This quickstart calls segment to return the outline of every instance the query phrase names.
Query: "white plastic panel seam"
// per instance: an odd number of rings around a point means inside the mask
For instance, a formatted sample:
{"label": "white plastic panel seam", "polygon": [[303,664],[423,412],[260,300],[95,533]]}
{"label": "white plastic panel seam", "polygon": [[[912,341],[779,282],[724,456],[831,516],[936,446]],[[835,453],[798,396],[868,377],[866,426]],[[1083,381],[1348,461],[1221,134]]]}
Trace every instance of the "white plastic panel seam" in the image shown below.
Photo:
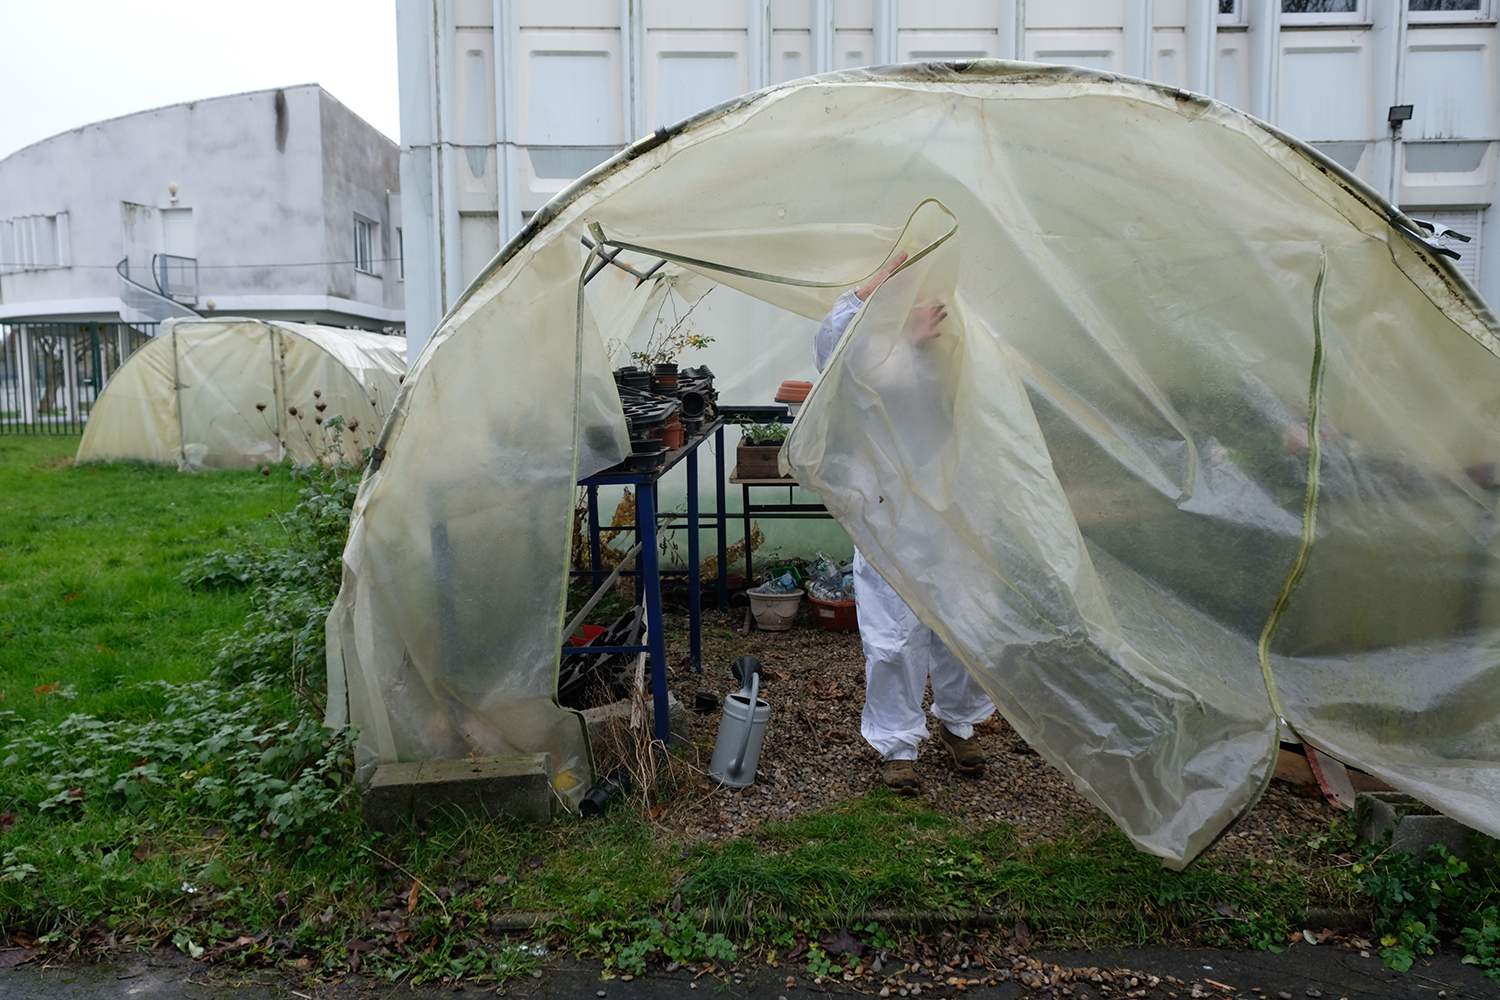
{"label": "white plastic panel seam", "polygon": [[773,79],[772,70],[772,40],[770,0],[744,0],[747,4],[747,77],[749,90],[758,90],[770,85]]}
{"label": "white plastic panel seam", "polygon": [[811,74],[827,72],[836,68],[834,57],[834,38],[835,24],[833,0],[810,0],[811,6],[810,49],[812,60]]}
{"label": "white plastic panel seam", "polygon": [[519,60],[519,25],[515,5],[504,0],[492,0],[494,33],[494,86],[495,130],[497,141],[497,189],[496,194],[500,241],[507,242],[522,226],[520,198],[520,153],[516,145],[520,138],[518,85],[524,68]]}
{"label": "white plastic panel seam", "polygon": [[1124,0],[1122,33],[1123,71],[1128,75],[1144,78],[1153,78],[1154,68],[1152,56],[1153,45],[1154,5],[1153,0]]}
{"label": "white plastic panel seam", "polygon": [[1184,32],[1184,86],[1192,92],[1215,96],[1215,52],[1217,3],[1213,0],[1186,0]]}
{"label": "white plastic panel seam", "polygon": [[1276,125],[1275,113],[1278,107],[1278,86],[1280,74],[1280,3],[1268,0],[1250,4],[1245,16],[1248,27],[1247,64],[1248,88],[1245,94],[1246,102],[1240,106],[1253,115]]}

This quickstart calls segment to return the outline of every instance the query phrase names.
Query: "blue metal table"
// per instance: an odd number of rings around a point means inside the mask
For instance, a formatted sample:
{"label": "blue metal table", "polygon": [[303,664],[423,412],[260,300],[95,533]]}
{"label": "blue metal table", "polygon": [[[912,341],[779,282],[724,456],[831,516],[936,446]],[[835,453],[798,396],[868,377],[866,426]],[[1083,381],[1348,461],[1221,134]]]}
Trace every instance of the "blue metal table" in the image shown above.
{"label": "blue metal table", "polygon": [[[610,471],[578,480],[578,485],[587,489],[591,568],[571,571],[574,576],[591,576],[596,591],[609,574],[601,565],[598,489],[602,486],[630,486],[635,492],[636,520],[633,526],[642,548],[637,567],[627,573],[638,579],[638,594],[646,601],[647,641],[641,645],[563,647],[562,655],[596,655],[602,653],[648,653],[650,662],[656,738],[666,745],[670,743],[665,646],[662,612],[661,579],[663,575],[686,575],[688,587],[691,663],[696,673],[702,670],[701,631],[700,556],[699,532],[706,520],[716,527],[718,577],[717,584],[719,610],[728,609],[727,528],[723,419],[706,423],[698,434],[686,440],[683,447],[667,453],[663,466],[649,472]],[[686,570],[661,570],[657,537],[661,520],[679,516],[659,513],[658,481],[682,461],[686,461],[688,554]],[[699,512],[699,475],[697,449],[712,436],[715,442],[716,492],[717,510],[707,513]]]}

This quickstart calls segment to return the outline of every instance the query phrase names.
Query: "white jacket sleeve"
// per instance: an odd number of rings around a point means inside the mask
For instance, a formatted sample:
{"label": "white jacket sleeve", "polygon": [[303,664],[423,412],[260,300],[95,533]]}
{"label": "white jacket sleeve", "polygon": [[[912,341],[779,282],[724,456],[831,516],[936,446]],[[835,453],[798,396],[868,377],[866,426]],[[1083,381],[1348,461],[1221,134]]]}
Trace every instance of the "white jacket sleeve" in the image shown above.
{"label": "white jacket sleeve", "polygon": [[863,304],[852,289],[840,296],[836,301],[831,312],[826,316],[815,336],[814,344],[816,367],[820,373],[825,369],[834,351],[853,317]]}

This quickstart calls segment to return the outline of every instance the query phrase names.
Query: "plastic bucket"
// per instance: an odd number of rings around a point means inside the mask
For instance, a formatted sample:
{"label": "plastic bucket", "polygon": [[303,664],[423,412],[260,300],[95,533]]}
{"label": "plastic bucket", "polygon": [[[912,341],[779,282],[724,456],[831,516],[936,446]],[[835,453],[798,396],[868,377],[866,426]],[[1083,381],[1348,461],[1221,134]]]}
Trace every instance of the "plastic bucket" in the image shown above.
{"label": "plastic bucket", "polygon": [[810,595],[809,599],[814,606],[815,618],[824,629],[834,632],[858,632],[858,621],[855,601],[824,601]]}
{"label": "plastic bucket", "polygon": [[585,625],[580,628],[581,635],[569,635],[568,640],[573,647],[579,647],[588,645],[608,630],[605,626],[591,625]]}
{"label": "plastic bucket", "polygon": [[752,614],[759,628],[769,631],[783,631],[791,628],[804,592],[799,589],[783,594],[769,594],[748,592]]}

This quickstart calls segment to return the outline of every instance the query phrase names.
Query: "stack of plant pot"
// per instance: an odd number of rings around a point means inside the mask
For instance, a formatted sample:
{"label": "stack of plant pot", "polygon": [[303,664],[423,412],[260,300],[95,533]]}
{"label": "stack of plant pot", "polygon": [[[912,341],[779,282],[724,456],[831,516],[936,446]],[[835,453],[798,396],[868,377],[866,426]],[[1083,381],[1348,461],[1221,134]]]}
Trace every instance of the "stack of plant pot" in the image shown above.
{"label": "stack of plant pot", "polygon": [[707,366],[682,368],[678,373],[677,396],[681,404],[681,417],[686,433],[690,437],[700,432],[705,423],[714,418],[717,407],[717,393],[714,387],[714,375]]}
{"label": "stack of plant pot", "polygon": [[667,452],[682,448],[688,437],[698,433],[715,412],[717,396],[713,386],[713,373],[705,366],[679,370],[675,363],[661,363],[648,370],[629,365],[617,369],[614,374],[632,444],[632,453],[624,466],[631,471],[653,471],[663,465]]}

